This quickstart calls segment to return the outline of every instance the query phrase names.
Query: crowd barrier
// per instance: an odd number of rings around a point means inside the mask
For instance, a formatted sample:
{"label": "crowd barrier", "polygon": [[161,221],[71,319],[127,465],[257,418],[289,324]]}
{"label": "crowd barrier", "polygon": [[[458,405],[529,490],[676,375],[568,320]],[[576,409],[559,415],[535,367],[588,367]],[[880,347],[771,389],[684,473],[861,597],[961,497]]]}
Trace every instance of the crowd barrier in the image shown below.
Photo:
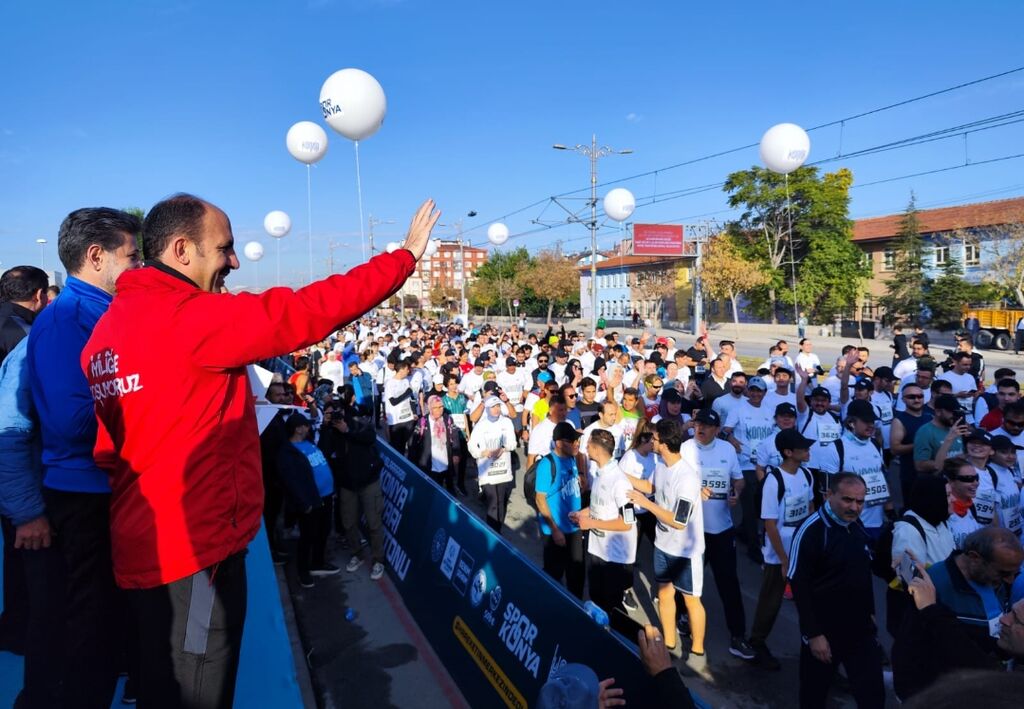
{"label": "crowd barrier", "polygon": [[533,706],[540,690],[553,670],[565,663],[580,663],[591,667],[600,678],[614,677],[630,706],[652,706],[648,678],[633,647],[614,632],[595,623],[574,597],[382,440],[378,440],[384,467],[381,478],[385,501],[383,517],[388,571],[406,606],[464,696],[472,707],[506,706],[515,709]]}

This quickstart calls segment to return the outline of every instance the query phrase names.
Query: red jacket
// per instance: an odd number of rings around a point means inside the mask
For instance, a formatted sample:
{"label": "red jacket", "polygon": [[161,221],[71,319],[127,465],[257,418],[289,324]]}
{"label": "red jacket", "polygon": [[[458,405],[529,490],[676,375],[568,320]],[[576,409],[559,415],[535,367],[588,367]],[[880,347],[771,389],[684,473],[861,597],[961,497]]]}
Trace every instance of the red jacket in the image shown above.
{"label": "red jacket", "polygon": [[245,367],[248,363],[292,351],[323,339],[329,332],[355,319],[395,292],[414,270],[415,262],[409,250],[379,255],[344,275],[336,275],[296,291],[277,287],[260,294],[222,294],[202,292],[190,280],[157,266],[125,272],[117,281],[117,294],[83,350],[81,362],[93,394],[99,426],[95,459],[112,476],[111,527],[114,572],[119,587],[149,588],[187,577],[244,549],[259,529],[263,503],[260,451],[253,396]]}

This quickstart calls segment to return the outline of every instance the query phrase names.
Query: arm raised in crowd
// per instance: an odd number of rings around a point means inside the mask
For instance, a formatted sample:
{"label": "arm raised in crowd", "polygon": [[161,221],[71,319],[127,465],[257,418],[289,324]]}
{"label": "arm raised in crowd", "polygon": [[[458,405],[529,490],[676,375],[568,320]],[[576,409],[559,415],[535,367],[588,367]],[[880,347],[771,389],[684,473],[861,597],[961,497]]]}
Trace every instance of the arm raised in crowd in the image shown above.
{"label": "arm raised in crowd", "polygon": [[403,248],[389,254],[380,254],[345,274],[332,276],[294,291],[287,288],[272,288],[263,293],[233,295],[198,291],[184,303],[176,314],[183,322],[181,332],[188,332],[193,361],[201,367],[229,369],[302,348],[322,339],[329,333],[363,314],[397,291],[413,271],[440,213],[435,211],[433,200],[427,200],[418,210],[411,223]]}

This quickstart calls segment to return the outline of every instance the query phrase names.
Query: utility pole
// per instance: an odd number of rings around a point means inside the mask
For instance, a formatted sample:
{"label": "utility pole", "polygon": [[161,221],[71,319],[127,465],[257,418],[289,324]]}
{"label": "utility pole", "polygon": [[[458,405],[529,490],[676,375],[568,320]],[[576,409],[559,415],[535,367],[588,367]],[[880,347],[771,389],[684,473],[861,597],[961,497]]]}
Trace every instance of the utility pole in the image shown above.
{"label": "utility pole", "polygon": [[344,243],[338,243],[331,240],[328,244],[328,258],[325,260],[328,267],[328,275],[334,274],[334,251],[339,248],[348,248],[350,244]]}
{"label": "utility pole", "polygon": [[374,228],[376,225],[387,224],[395,224],[395,219],[388,219],[384,220],[376,218],[370,213],[368,220],[368,237],[370,258],[372,258],[375,250],[374,243]]}
{"label": "utility pole", "polygon": [[596,278],[597,234],[597,163],[599,158],[615,154],[629,154],[633,152],[631,149],[615,150],[607,146],[598,147],[596,138],[596,134],[592,134],[592,140],[590,145],[578,144],[572,148],[561,144],[552,145],[555,150],[570,150],[586,156],[590,163],[590,182],[591,186],[590,205],[590,219],[588,223],[591,236],[591,272],[590,283],[591,305],[591,333],[596,332],[597,314],[597,282]]}

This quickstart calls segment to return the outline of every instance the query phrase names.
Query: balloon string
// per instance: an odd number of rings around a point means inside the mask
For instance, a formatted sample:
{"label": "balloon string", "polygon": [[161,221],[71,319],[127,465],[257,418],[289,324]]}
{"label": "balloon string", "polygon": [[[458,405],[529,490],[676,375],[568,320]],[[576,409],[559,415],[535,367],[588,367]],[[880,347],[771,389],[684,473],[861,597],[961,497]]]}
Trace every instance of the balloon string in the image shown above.
{"label": "balloon string", "polygon": [[360,232],[362,255],[363,260],[366,261],[366,254],[364,228],[363,209],[363,202],[361,182],[360,157],[359,154],[359,141],[354,141],[357,187]]}
{"label": "balloon string", "polygon": [[281,285],[280,258],[280,239],[275,239],[276,245],[276,284],[279,288]]}
{"label": "balloon string", "polygon": [[312,222],[311,195],[311,165],[307,163],[307,212],[308,234],[309,241],[308,250],[309,283],[313,283],[313,245],[312,241],[313,237]]}

